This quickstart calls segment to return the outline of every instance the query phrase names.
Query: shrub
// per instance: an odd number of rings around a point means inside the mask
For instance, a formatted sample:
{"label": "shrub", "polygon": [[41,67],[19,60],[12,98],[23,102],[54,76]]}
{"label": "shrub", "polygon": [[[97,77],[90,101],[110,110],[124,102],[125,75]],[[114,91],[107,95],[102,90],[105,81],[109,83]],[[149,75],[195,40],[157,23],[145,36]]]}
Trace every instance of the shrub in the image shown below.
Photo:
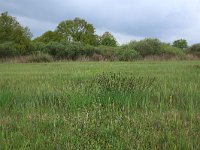
{"label": "shrub", "polygon": [[32,42],[32,50],[31,51],[32,53],[37,52],[45,52],[43,53],[47,52],[46,45],[45,43],[41,42]]}
{"label": "shrub", "polygon": [[195,55],[199,57],[200,57],[200,43],[192,45],[188,50],[188,53],[191,54]]}
{"label": "shrub", "polygon": [[57,58],[65,58],[74,60],[78,58],[78,56],[80,56],[82,52],[83,48],[83,45],[81,43],[77,42],[70,42],[72,43],[67,42],[66,43],[62,43],[62,46],[60,47],[61,49],[57,52],[56,57]]}
{"label": "shrub", "polygon": [[88,56],[89,56],[89,57],[94,55],[95,54],[100,54],[100,53],[99,49],[94,47],[95,46],[86,45],[84,46],[83,47],[81,53],[81,55]]}
{"label": "shrub", "polygon": [[68,53],[68,57],[73,60],[77,59],[79,56],[84,55],[84,44],[77,42],[71,42],[73,43],[68,43],[66,47],[65,46],[65,51],[69,52]]}
{"label": "shrub", "polygon": [[100,52],[100,56],[101,55],[107,60],[112,60],[110,61],[117,60],[118,60],[117,55],[117,47],[113,47],[103,46],[99,46],[98,48],[99,50],[98,51]]}
{"label": "shrub", "polygon": [[158,54],[163,56],[174,57],[184,58],[186,55],[183,51],[182,49],[172,46],[166,44],[162,44],[162,46],[160,52]]}
{"label": "shrub", "polygon": [[200,52],[200,43],[196,44],[195,44],[190,47],[190,51],[193,52]]}
{"label": "shrub", "polygon": [[158,54],[161,50],[162,43],[157,39],[144,39],[146,40],[142,40],[138,42],[135,42],[134,45],[134,49],[141,54],[141,56],[145,57],[146,56]]}
{"label": "shrub", "polygon": [[50,55],[55,56],[59,56],[60,53],[65,50],[65,46],[63,44],[56,42],[52,42],[48,43],[45,47],[45,49]]}
{"label": "shrub", "polygon": [[129,49],[129,47],[125,48],[123,47],[121,47],[117,49],[116,54],[120,61],[132,61],[139,58],[140,56],[140,54],[136,51],[133,49]]}
{"label": "shrub", "polygon": [[12,57],[16,55],[18,55],[17,46],[18,45],[13,42],[6,42],[1,44],[0,45],[0,56],[1,58],[6,57]]}

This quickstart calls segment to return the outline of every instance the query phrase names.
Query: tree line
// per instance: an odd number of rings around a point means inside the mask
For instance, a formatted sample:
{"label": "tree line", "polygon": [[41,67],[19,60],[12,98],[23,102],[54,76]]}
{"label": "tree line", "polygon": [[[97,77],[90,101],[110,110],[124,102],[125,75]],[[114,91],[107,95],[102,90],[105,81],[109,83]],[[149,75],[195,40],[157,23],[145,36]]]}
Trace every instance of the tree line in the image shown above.
{"label": "tree line", "polygon": [[110,32],[106,32],[100,36],[96,34],[94,26],[85,20],[80,18],[76,18],[72,20],[67,20],[60,22],[54,31],[48,31],[44,33],[40,36],[32,40],[32,34],[28,27],[24,27],[19,23],[15,17],[10,16],[7,12],[3,12],[0,16],[0,57],[2,58],[18,56],[22,56],[33,55],[37,58],[36,56],[43,58],[44,57],[51,57],[54,59],[68,59],[75,60],[81,58],[88,58],[92,60],[118,60],[129,61],[146,57],[148,56],[171,57],[185,58],[188,55],[194,55],[198,57],[200,56],[200,44],[195,44],[189,47],[185,39],[180,39],[175,41],[171,44],[162,42],[158,39],[148,38],[143,40],[137,41],[132,41],[126,44],[119,45],[116,39]]}

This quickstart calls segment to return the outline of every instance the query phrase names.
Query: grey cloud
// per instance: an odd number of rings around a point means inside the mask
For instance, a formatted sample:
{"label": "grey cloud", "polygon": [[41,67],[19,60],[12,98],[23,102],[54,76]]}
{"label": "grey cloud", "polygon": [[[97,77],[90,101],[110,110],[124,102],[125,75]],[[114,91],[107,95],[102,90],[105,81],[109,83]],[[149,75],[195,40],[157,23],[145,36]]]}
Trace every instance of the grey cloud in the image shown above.
{"label": "grey cloud", "polygon": [[[184,37],[192,43],[197,42],[198,35],[197,34],[200,30],[200,11],[200,4],[199,0],[161,0],[113,0],[45,0],[41,1],[37,0],[20,0],[16,1],[10,0],[0,1],[0,11],[7,11],[13,15],[19,16],[21,21],[25,24],[29,26],[34,34],[37,35],[41,34],[42,30],[44,33],[46,30],[54,28],[61,21],[67,19],[71,19],[78,16],[86,20],[91,23],[95,26],[97,30],[107,30],[115,33],[119,38],[121,34],[120,40],[125,41],[121,38],[128,39],[132,37],[153,37],[160,38],[166,41],[170,41],[174,38]],[[31,24],[30,20],[34,20]]]}

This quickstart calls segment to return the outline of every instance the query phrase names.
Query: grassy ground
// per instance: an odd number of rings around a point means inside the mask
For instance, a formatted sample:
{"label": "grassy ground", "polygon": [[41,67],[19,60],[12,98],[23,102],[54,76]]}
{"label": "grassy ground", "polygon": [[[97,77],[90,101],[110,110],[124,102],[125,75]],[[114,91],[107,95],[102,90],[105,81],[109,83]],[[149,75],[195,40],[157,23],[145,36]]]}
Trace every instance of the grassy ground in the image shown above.
{"label": "grassy ground", "polygon": [[40,64],[0,64],[0,149],[104,149],[200,149],[200,62],[196,61],[179,61],[177,62],[75,62]]}

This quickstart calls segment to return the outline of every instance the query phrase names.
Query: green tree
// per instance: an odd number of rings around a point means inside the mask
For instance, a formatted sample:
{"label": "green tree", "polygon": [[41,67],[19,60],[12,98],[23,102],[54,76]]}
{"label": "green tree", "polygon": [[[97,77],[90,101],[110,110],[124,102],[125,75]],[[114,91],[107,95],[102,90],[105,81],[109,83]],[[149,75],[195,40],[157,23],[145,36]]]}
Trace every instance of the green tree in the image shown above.
{"label": "green tree", "polygon": [[79,18],[75,18],[74,20],[70,20],[62,21],[58,26],[56,30],[65,40],[69,41],[82,42],[87,44],[94,45],[97,43],[97,38],[95,34],[95,30],[92,24],[90,24],[84,20]]}
{"label": "green tree", "polygon": [[30,48],[30,42],[32,35],[28,27],[24,27],[20,25],[18,21],[17,21],[15,17],[9,16],[7,12],[5,12],[0,15],[0,43],[11,42],[15,42],[13,43],[17,44],[17,49],[21,50],[21,52],[23,52],[28,49]]}
{"label": "green tree", "polygon": [[113,47],[117,46],[117,42],[114,36],[109,32],[105,32],[101,37],[101,45],[109,46],[113,46]]}
{"label": "green tree", "polygon": [[48,31],[46,32],[42,35],[41,36],[36,38],[36,39],[33,40],[36,42],[42,42],[48,44],[46,43],[53,42],[60,42],[62,39],[62,37],[58,32],[54,31]]}
{"label": "green tree", "polygon": [[186,40],[184,39],[181,39],[177,40],[173,42],[173,46],[179,48],[184,49],[188,47],[188,44]]}

